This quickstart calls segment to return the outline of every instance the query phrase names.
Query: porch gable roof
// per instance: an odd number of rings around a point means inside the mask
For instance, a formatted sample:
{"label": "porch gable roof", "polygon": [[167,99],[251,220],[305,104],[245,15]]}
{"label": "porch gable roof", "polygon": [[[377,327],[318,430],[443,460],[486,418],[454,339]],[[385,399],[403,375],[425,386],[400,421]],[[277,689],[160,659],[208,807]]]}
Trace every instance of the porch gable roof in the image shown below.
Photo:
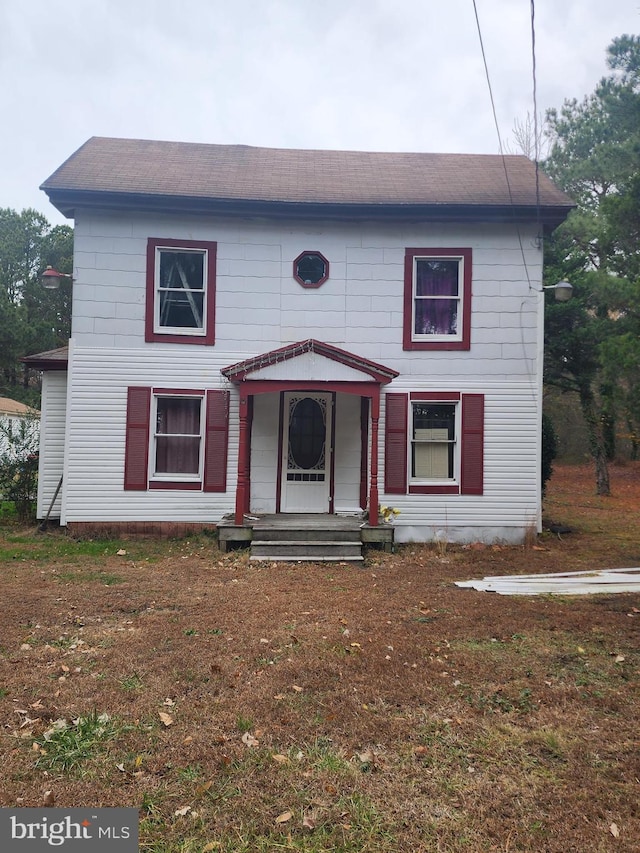
{"label": "porch gable roof", "polygon": [[222,369],[221,373],[236,385],[248,379],[258,378],[263,379],[282,379],[281,375],[269,377],[265,373],[265,369],[309,354],[313,354],[348,368],[352,371],[368,376],[370,381],[380,384],[386,384],[399,375],[397,371],[390,368],[329,344],[313,339],[307,339],[247,359]]}

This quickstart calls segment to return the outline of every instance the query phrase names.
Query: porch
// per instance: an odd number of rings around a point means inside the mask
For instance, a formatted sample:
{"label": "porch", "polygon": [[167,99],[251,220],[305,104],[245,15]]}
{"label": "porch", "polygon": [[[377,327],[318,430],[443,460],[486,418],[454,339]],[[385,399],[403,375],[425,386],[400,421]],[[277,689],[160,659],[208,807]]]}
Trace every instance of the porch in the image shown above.
{"label": "porch", "polygon": [[386,524],[372,526],[359,515],[346,516],[309,513],[281,513],[275,514],[244,515],[242,525],[236,525],[234,515],[225,516],[217,525],[220,550],[224,552],[234,547],[251,547],[251,560],[274,561],[341,562],[359,562],[363,560],[362,549],[368,546],[377,546],[390,553],[394,546],[394,530],[392,525]]}
{"label": "porch", "polygon": [[[399,375],[396,371],[321,341],[310,339],[246,359],[222,369],[222,375],[238,388],[238,463],[234,517],[228,523],[237,530],[246,526],[247,519],[283,514],[290,518],[301,512],[306,519],[318,513],[325,519],[356,508],[378,507],[379,424],[381,388]],[[309,531],[307,541],[334,542],[335,526],[323,540],[308,520],[301,525],[298,539],[305,540],[304,530]],[[242,534],[244,541],[251,541],[254,556],[266,549],[256,543],[277,538],[272,531],[260,540],[254,530]],[[307,548],[309,560],[322,550],[320,545]],[[302,559],[305,548],[290,546]],[[362,533],[352,539],[362,548]],[[371,529],[378,524],[377,513],[371,520]]]}

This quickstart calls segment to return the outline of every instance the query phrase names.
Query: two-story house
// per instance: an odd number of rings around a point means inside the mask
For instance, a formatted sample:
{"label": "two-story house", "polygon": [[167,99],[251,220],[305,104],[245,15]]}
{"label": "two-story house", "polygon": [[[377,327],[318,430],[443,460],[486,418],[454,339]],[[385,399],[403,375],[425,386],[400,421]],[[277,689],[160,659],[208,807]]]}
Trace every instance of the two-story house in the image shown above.
{"label": "two-story house", "polygon": [[31,364],[43,369],[40,517],[46,513],[61,477],[63,483],[52,512],[74,532],[118,529],[152,531],[167,525],[212,525],[227,515],[240,527],[247,515],[302,513],[338,515],[368,510],[375,525],[381,503],[400,510],[394,522],[396,541],[520,541],[541,522],[541,411],[543,331],[542,238],[565,218],[573,203],[523,156],[309,151],[100,138],[91,138],[42,185],[54,206],[75,222],[72,338],[66,351],[32,357]]}

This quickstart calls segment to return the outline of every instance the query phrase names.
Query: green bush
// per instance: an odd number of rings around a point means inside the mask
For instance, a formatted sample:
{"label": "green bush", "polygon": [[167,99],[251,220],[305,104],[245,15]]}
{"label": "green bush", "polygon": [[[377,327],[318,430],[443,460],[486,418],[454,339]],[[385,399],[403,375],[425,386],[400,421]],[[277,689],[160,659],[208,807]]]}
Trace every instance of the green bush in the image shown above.
{"label": "green bush", "polygon": [[26,521],[34,517],[37,492],[38,460],[38,447],[39,439],[37,427],[37,417],[21,419],[17,424],[9,419],[0,419],[0,497],[3,502],[13,503],[16,515],[20,521]]}

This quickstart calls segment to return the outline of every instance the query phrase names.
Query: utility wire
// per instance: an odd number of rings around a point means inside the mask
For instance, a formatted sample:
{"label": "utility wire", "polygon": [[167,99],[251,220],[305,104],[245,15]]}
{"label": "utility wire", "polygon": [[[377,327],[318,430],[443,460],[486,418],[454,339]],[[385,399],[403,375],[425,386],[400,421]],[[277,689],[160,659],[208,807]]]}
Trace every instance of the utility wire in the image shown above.
{"label": "utility wire", "polygon": [[[524,269],[530,291],[533,289],[526,260],[521,234],[515,215],[515,208],[512,191],[507,168],[505,154],[502,142],[488,66],[477,7],[476,0],[472,0],[480,46],[491,105],[497,135],[500,154],[502,161],[506,184],[515,225]],[[535,153],[536,173],[536,198],[538,210],[539,206],[538,195],[539,197],[537,162],[537,149]],[[534,0],[531,0],[532,18],[532,31],[534,31],[534,22],[533,18],[534,6]],[[534,68],[534,87],[535,85],[535,66]],[[537,148],[537,136],[535,144]],[[534,116],[535,114],[535,103],[534,105]]]}
{"label": "utility wire", "polygon": [[535,18],[535,0],[530,0],[530,4],[532,67],[532,89],[534,132],[534,151],[535,173],[536,209],[536,216],[538,232],[538,240],[542,245],[542,235],[540,211],[539,161],[540,157],[539,132],[538,125],[537,90],[536,49]]}

